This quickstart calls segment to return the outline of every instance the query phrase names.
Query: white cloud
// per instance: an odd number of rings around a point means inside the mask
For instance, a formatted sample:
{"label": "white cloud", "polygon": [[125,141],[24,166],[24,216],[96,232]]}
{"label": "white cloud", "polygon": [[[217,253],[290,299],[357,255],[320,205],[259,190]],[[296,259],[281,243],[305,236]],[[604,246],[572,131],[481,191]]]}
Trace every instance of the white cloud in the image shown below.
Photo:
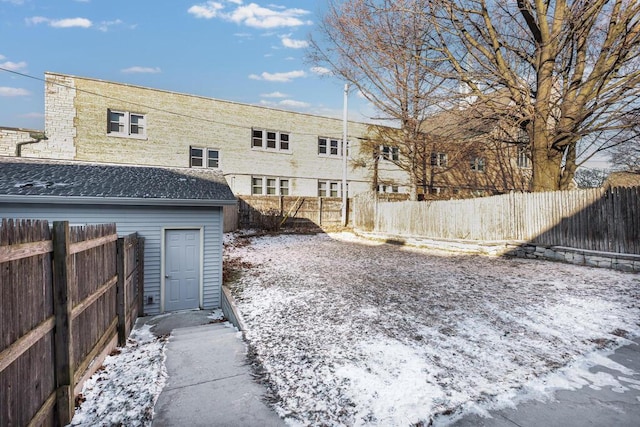
{"label": "white cloud", "polygon": [[54,28],[71,28],[73,27],[88,28],[92,27],[93,24],[91,20],[84,18],[68,18],[56,20],[40,16],[34,16],[36,17],[27,18],[26,21],[28,24],[35,25],[45,23]]}
{"label": "white cloud", "polygon": [[205,3],[191,6],[187,12],[193,15],[197,18],[209,19],[213,18],[217,16],[219,11],[225,7],[221,3],[214,1],[208,1]]}
{"label": "white cloud", "polygon": [[25,19],[26,23],[32,25],[37,25],[42,23],[46,23],[50,21],[48,18],[39,16],[33,16],[35,17],[27,18]]}
{"label": "white cloud", "polygon": [[149,67],[135,66],[131,66],[133,67],[126,68],[121,70],[122,73],[148,73],[153,74],[160,73],[161,69],[158,67]]}
{"label": "white cloud", "polygon": [[307,108],[311,105],[309,103],[301,102],[302,101],[288,100],[283,100],[278,103],[278,105],[285,107],[292,108]]}
{"label": "white cloud", "polygon": [[44,113],[38,112],[31,112],[29,113],[23,114],[18,116],[18,117],[23,118],[42,118],[44,117]]}
{"label": "white cloud", "polygon": [[283,73],[272,73],[264,72],[259,75],[253,74],[249,76],[250,79],[257,80],[262,80],[274,82],[289,82],[296,78],[305,77],[306,73],[301,70],[292,71]]}
{"label": "white cloud", "polygon": [[20,5],[24,4],[25,1],[23,0],[2,0],[2,2],[6,2],[11,3],[16,5]]}
{"label": "white cloud", "polygon": [[7,58],[3,55],[1,54],[0,54],[0,60],[3,60]]}
{"label": "white cloud", "polygon": [[291,38],[287,36],[282,36],[281,39],[283,46],[287,47],[288,48],[298,49],[305,48],[309,46],[309,42],[305,40],[299,40],[291,39]]}
{"label": "white cloud", "polygon": [[[17,62],[7,61],[3,63],[0,63],[0,67],[11,71],[17,71],[25,69],[27,67],[27,63],[23,61]],[[0,59],[4,59],[5,58],[0,58]]]}
{"label": "white cloud", "polygon": [[123,21],[119,19],[115,19],[117,20],[109,21],[104,21],[100,22],[97,27],[98,29],[99,30],[103,32],[107,32],[111,27],[116,26],[123,24]]}
{"label": "white cloud", "polygon": [[28,90],[20,88],[4,87],[0,87],[0,97],[11,97],[24,96],[28,96],[31,94]]}
{"label": "white cloud", "polygon": [[332,73],[328,68],[322,67],[312,67],[311,70],[314,74],[321,75],[328,75]]}
{"label": "white cloud", "polygon": [[280,92],[275,92],[264,94],[259,95],[264,98],[284,98],[288,96],[288,95],[285,94]]}
{"label": "white cloud", "polygon": [[74,27],[89,28],[92,26],[92,22],[88,19],[84,18],[78,18],[69,18],[57,20],[51,20],[49,24],[54,28],[69,28]]}
{"label": "white cloud", "polygon": [[255,3],[244,5],[242,1],[238,0],[227,0],[238,7],[229,12],[222,12],[225,7],[223,3],[216,1],[209,1],[191,6],[187,12],[198,18],[210,19],[218,17],[225,20],[250,27],[263,29],[267,29],[287,27],[295,27],[305,25],[312,25],[311,21],[301,19],[310,12],[304,9],[294,8],[288,9],[271,5],[270,8],[260,6]]}
{"label": "white cloud", "polygon": [[308,14],[308,11],[301,9],[294,9],[274,10],[262,7],[254,3],[248,5],[239,7],[226,17],[233,22],[251,27],[265,29],[285,27],[295,27],[305,25],[310,25],[311,21],[303,21],[300,17]]}

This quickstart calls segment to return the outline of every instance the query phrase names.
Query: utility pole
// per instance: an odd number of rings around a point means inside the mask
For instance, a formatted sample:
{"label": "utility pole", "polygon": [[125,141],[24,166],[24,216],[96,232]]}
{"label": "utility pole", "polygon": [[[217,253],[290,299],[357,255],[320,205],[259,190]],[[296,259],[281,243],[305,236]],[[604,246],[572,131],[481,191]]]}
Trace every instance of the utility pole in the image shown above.
{"label": "utility pole", "polygon": [[343,171],[342,184],[342,224],[345,228],[348,222],[347,213],[348,209],[347,180],[347,171],[348,161],[347,163],[348,145],[347,138],[348,132],[347,115],[348,93],[349,85],[345,83],[344,90],[343,127],[342,148]]}

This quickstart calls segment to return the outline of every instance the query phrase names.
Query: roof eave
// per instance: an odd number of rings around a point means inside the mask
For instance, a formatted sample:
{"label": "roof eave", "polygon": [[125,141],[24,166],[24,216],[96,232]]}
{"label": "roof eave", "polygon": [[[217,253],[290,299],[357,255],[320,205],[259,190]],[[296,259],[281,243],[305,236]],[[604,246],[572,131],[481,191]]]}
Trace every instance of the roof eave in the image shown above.
{"label": "roof eave", "polygon": [[40,203],[61,204],[72,204],[76,205],[85,204],[139,206],[180,206],[203,207],[210,207],[230,205],[235,205],[238,199],[183,199],[161,198],[134,198],[124,197],[120,198],[114,197],[80,196],[50,196],[28,195],[0,195],[0,203],[21,203],[36,204]]}

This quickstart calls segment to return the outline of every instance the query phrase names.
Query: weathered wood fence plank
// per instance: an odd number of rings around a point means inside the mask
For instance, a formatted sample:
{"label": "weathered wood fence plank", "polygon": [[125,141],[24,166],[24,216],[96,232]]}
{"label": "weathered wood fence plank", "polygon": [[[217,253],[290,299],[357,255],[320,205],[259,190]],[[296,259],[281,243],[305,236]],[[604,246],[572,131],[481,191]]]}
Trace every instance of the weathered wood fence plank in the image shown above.
{"label": "weathered wood fence plank", "polygon": [[639,199],[640,187],[626,188],[577,190],[540,193],[515,193],[483,198],[460,200],[416,202],[377,202],[374,195],[360,195],[355,198],[354,216],[354,228],[364,231],[407,236],[440,239],[497,241],[525,241],[546,246],[564,246],[580,249],[619,253],[640,254],[640,204]]}
{"label": "weathered wood fence plank", "polygon": [[73,378],[74,367],[73,362],[73,336],[71,332],[71,322],[72,302],[71,298],[72,262],[69,252],[70,241],[69,222],[55,222],[53,226],[54,270],[53,287],[55,322],[55,355],[56,367],[55,376],[56,382],[58,423],[63,426],[69,424],[74,413]]}
{"label": "weathered wood fence plank", "polygon": [[26,220],[15,221],[3,219],[0,228],[0,323],[3,329],[0,338],[0,425],[67,425],[74,413],[74,386],[80,387],[79,382],[91,374],[87,371],[96,357],[107,354],[105,350],[120,335],[129,333],[142,306],[143,285],[142,262],[144,254],[143,240],[135,234],[126,237],[126,250],[122,255],[126,259],[125,288],[122,292],[128,302],[120,319],[117,315],[117,238],[115,224],[69,227],[68,222],[54,222],[52,233],[47,222]]}

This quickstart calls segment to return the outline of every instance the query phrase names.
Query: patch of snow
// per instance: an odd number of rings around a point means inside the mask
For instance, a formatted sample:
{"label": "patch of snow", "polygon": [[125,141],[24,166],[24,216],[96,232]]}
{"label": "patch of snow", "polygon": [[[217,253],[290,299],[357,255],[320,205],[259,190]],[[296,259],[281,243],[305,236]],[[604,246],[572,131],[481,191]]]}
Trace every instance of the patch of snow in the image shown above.
{"label": "patch of snow", "polygon": [[602,363],[628,377],[634,375],[605,357],[610,350],[640,335],[640,279],[638,275],[547,261],[459,255],[365,240],[346,232],[313,236],[285,235],[244,238],[241,245],[228,238],[224,257],[242,266],[242,275],[230,286],[248,329],[243,333],[263,371],[264,380],[275,399],[276,410],[291,425],[407,425],[419,423],[446,425],[468,412],[488,415],[488,410],[512,406],[524,398],[550,399],[557,388],[612,387],[621,392],[635,385],[610,374],[589,372],[588,367]]}
{"label": "patch of snow", "polygon": [[220,309],[215,309],[211,311],[211,313],[206,317],[209,319],[215,321],[221,321],[225,318],[224,315],[223,311]]}
{"label": "patch of snow", "polygon": [[133,330],[125,347],[118,348],[118,353],[106,357],[102,367],[83,386],[82,395],[83,403],[77,408],[71,423],[72,426],[112,426],[116,425],[137,426],[151,426],[155,403],[166,382],[167,375],[165,367],[165,341],[153,335],[150,330],[151,325],[146,325]]}

